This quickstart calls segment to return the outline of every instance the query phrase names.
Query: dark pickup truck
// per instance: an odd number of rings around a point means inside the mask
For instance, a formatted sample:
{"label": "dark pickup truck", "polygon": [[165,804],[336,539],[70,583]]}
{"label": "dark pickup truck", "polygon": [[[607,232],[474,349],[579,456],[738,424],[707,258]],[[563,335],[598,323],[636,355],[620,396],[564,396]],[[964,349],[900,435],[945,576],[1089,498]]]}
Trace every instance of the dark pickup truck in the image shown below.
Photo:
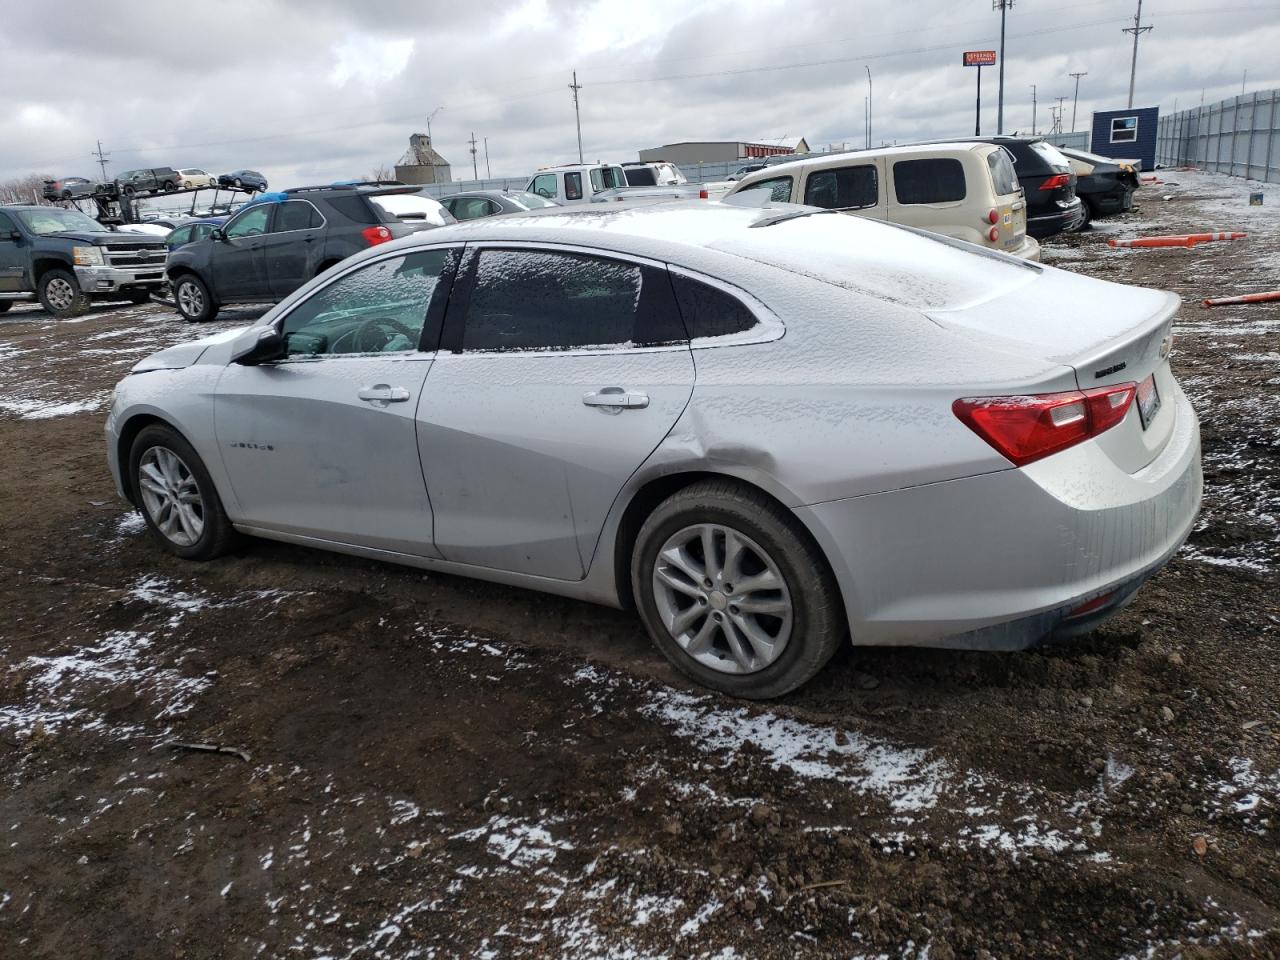
{"label": "dark pickup truck", "polygon": [[55,206],[0,206],[0,313],[7,311],[13,302],[38,300],[48,312],[60,318],[82,314],[93,300],[125,300],[145,303],[163,284],[167,248],[163,238],[113,231],[80,212]]}

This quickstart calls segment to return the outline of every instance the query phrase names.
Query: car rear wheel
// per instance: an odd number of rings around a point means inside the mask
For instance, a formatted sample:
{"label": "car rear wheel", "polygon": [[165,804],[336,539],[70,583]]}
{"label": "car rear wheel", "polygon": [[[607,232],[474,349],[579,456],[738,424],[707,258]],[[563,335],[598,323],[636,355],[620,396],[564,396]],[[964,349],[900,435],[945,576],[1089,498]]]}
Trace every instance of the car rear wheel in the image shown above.
{"label": "car rear wheel", "polygon": [[185,274],[178,279],[173,289],[174,297],[179,313],[189,322],[203,322],[213,319],[219,311],[207,287],[200,278],[192,274]]}
{"label": "car rear wheel", "polygon": [[1083,218],[1078,229],[1082,231],[1090,227],[1094,214],[1091,203],[1087,200],[1082,200],[1082,210]]}
{"label": "car rear wheel", "polygon": [[806,682],[827,663],[846,634],[839,591],[821,553],[801,525],[781,506],[757,491],[731,481],[707,481],[690,485],[659,505],[641,527],[632,556],[632,588],[639,613],[656,645],[681,672],[704,685],[741,698],[760,699],[782,696]]}
{"label": "car rear wheel", "polygon": [[235,534],[209,474],[198,454],[182,436],[166,425],[154,424],[143,429],[133,443],[130,453],[130,478],[137,501],[149,529],[164,549],[184,559],[207,560],[225,553],[234,542]]}
{"label": "car rear wheel", "polygon": [[90,304],[89,298],[81,289],[77,279],[72,272],[56,269],[43,274],[38,284],[38,294],[41,304],[47,312],[59,318],[73,317],[83,314],[88,308]]}

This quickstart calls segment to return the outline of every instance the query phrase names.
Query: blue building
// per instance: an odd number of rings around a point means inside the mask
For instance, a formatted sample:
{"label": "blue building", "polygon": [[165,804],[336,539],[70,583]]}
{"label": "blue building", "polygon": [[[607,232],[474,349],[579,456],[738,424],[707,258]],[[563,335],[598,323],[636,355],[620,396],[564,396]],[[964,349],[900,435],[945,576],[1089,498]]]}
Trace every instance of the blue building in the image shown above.
{"label": "blue building", "polygon": [[1149,107],[1095,112],[1093,116],[1093,123],[1090,149],[1094,153],[1112,158],[1127,159],[1137,158],[1142,161],[1142,171],[1155,170],[1158,113],[1159,107]]}

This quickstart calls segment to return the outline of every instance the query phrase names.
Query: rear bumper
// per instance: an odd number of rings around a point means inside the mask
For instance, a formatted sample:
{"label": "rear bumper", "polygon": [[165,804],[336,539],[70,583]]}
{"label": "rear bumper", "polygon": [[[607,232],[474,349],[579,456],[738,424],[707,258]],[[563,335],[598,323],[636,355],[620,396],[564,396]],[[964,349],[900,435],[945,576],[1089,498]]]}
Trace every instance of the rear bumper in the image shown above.
{"label": "rear bumper", "polygon": [[1131,208],[1133,189],[1126,186],[1118,185],[1111,190],[1081,195],[1090,204],[1096,216],[1122,212]]}
{"label": "rear bumper", "polygon": [[1028,234],[1038,240],[1051,237],[1060,233],[1074,230],[1083,224],[1084,216],[1083,203],[1078,198],[1068,207],[1028,216],[1026,229]]}
{"label": "rear bumper", "polygon": [[1004,251],[1002,251],[1025,260],[1036,262],[1041,262],[1041,248],[1039,242],[1028,234],[1024,236],[1023,243],[1016,248]]}
{"label": "rear bumper", "polygon": [[[1199,431],[1195,414],[1180,389],[1170,405],[1177,421],[1161,455],[1134,475],[1122,471],[1096,442],[1088,442],[1023,468],[797,508],[795,512],[825,550],[842,590],[854,644],[906,645],[987,649],[1024,649],[1062,630],[1087,628],[1120,609],[1145,579],[1165,564],[1187,537],[1198,513],[1202,494]],[[1101,596],[1106,600],[1075,622],[1070,614]]]}

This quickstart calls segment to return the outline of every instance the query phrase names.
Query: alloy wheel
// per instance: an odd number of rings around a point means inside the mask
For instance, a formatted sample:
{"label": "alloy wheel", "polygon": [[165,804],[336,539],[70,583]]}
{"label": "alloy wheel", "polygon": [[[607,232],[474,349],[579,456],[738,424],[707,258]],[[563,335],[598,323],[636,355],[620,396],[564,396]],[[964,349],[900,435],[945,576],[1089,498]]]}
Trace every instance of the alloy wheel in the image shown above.
{"label": "alloy wheel", "polygon": [[143,505],[152,521],[162,534],[177,546],[193,546],[203,534],[205,513],[203,501],[195,478],[187,464],[175,453],[166,447],[154,446],[146,450],[139,461],[137,481]]}
{"label": "alloy wheel", "polygon": [[185,316],[192,317],[198,317],[204,309],[204,299],[202,291],[195,283],[188,281],[180,284],[177,291],[177,298],[179,306]]}
{"label": "alloy wheel", "polygon": [[739,531],[721,524],[699,523],[680,529],[663,544],[653,568],[652,587],[657,610],[669,634],[687,654],[703,665],[722,673],[743,674],[761,671],[779,658],[791,637],[794,615],[791,593],[777,563],[759,544]]}

